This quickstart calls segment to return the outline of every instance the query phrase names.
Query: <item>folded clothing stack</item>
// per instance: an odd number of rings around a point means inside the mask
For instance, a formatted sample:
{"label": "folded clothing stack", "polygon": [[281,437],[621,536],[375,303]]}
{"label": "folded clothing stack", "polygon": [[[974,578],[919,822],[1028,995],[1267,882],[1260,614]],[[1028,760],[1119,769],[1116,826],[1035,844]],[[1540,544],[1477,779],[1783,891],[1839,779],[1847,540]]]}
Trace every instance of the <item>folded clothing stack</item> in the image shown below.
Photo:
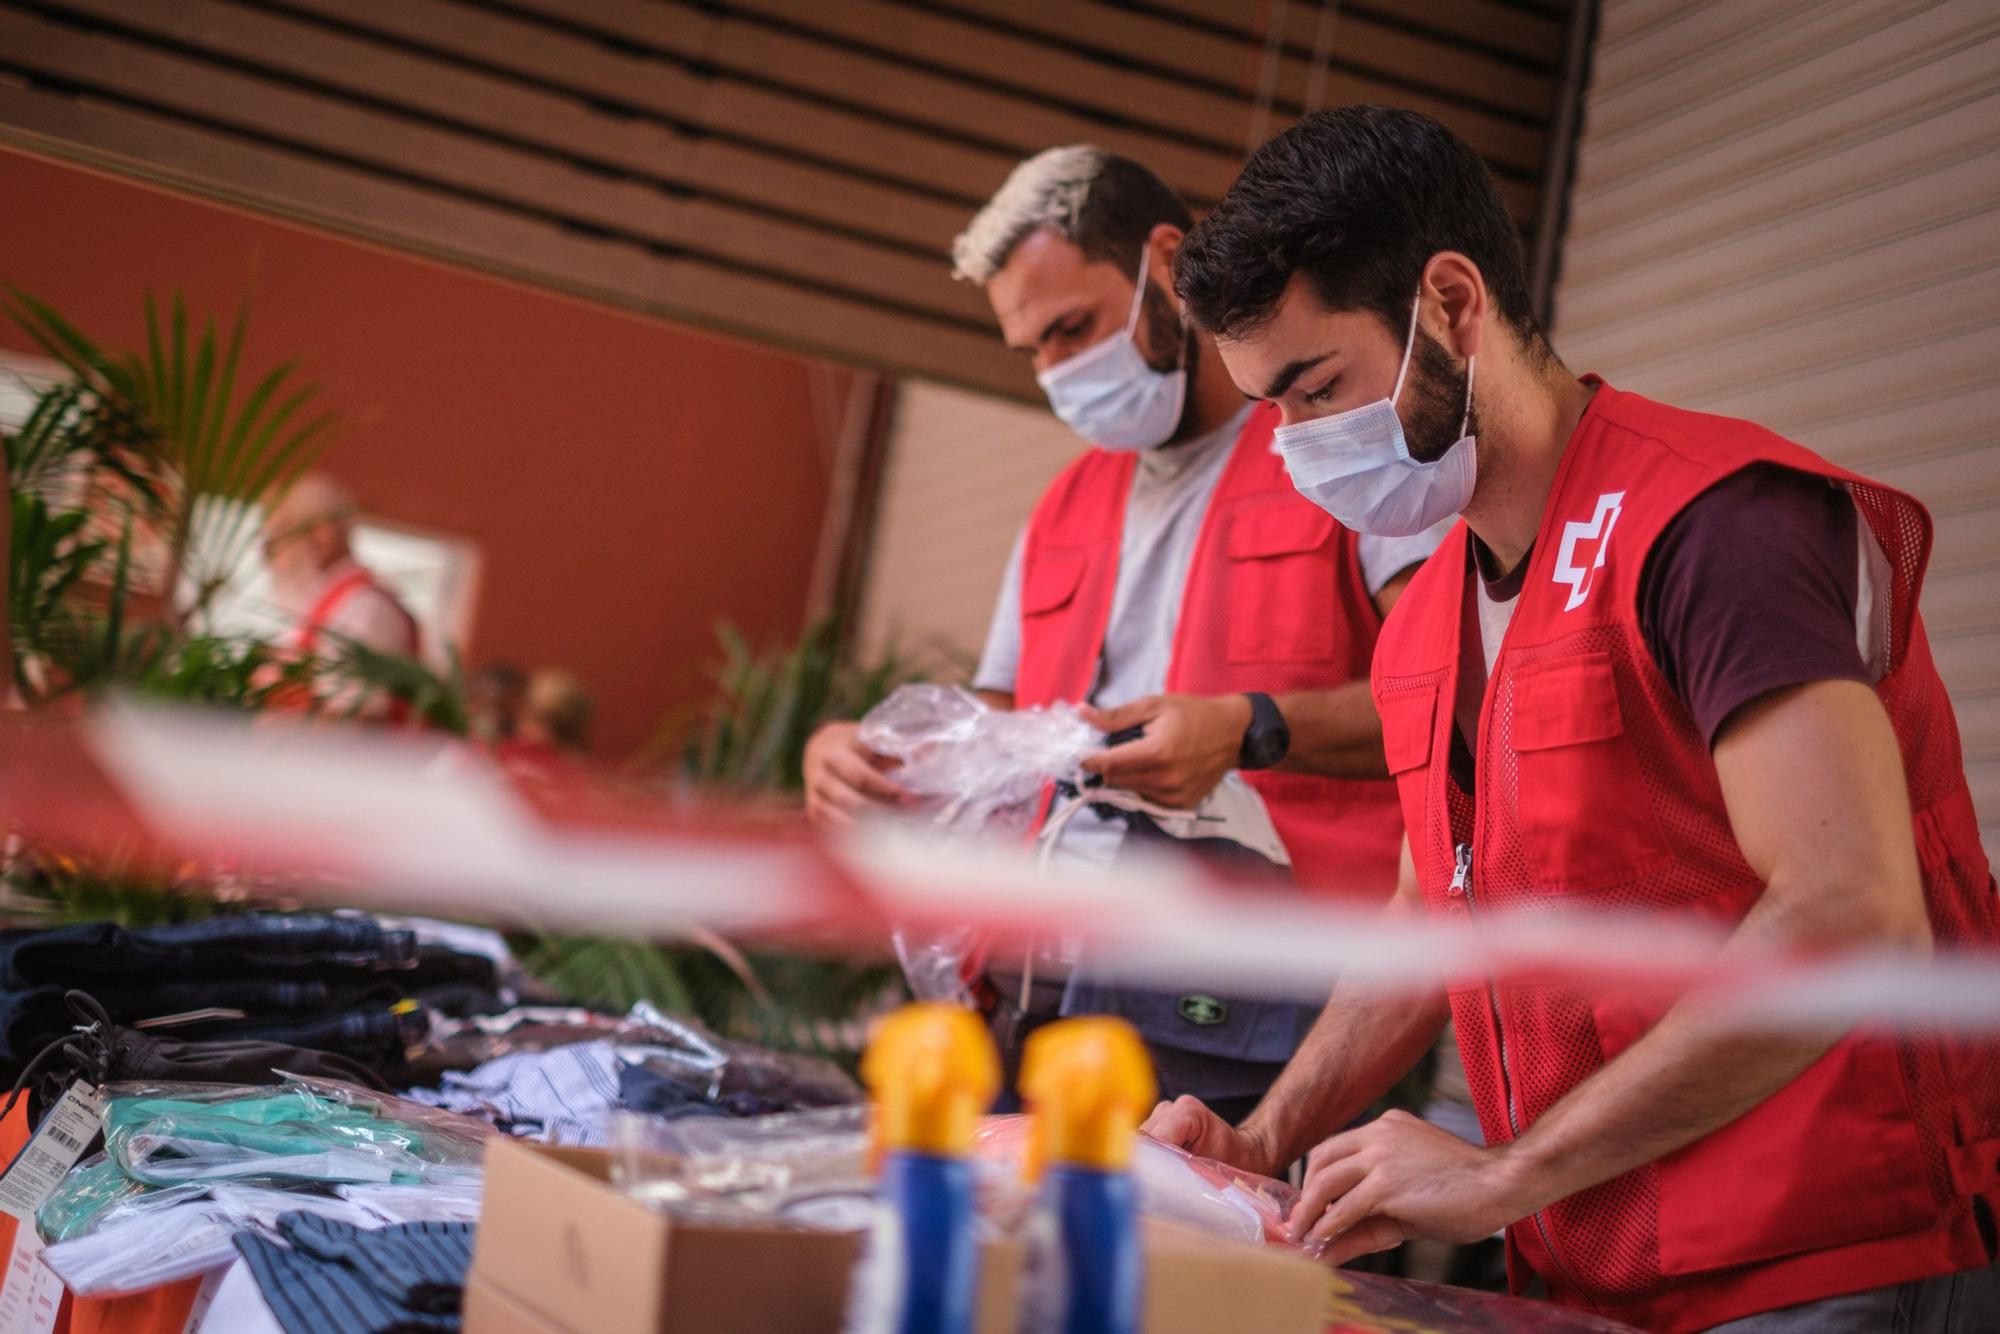
{"label": "folded clothing stack", "polygon": [[479,1163],[490,1128],[478,1122],[353,1088],[317,1081],[277,1089],[188,1086],[159,1089],[111,1088],[104,1108],[105,1154],[72,1170],[37,1212],[36,1225],[47,1246],[42,1260],[74,1292],[85,1297],[137,1291],[213,1270],[232,1258],[234,1238],[245,1232],[269,1232],[280,1215],[304,1211],[360,1226],[417,1221],[469,1221],[477,1216],[482,1178]]}
{"label": "folded clothing stack", "polygon": [[[470,1071],[444,1071],[435,1088],[413,1088],[403,1095],[413,1101],[484,1119],[508,1134],[563,1145],[603,1146],[608,1116],[622,1110],[663,1116],[756,1116],[861,1102],[863,1093],[851,1077],[824,1058],[778,1052],[719,1037],[691,1019],[670,1017],[643,1001],[621,1020],[574,1011],[522,1009],[501,1017],[466,1021],[461,1035],[487,1038],[483,1049],[497,1053]],[[452,1037],[445,1044],[474,1050]]]}
{"label": "folded clothing stack", "polygon": [[302,1212],[276,1219],[276,1239],[251,1232],[239,1236],[236,1242],[276,1320],[288,1334],[399,1334],[403,1331],[454,1331],[460,1327],[459,1308],[472,1254],[472,1224],[420,1222],[370,1229]]}
{"label": "folded clothing stack", "polygon": [[[510,1003],[492,958],[428,942],[417,929],[393,929],[360,914],[250,912],[170,925],[128,928],[104,921],[0,932],[0,1077],[12,1078],[45,1045],[69,1032],[73,1021],[62,1000],[66,988],[87,991],[121,1029],[122,1049],[115,1077],[123,1079],[208,1079],[242,1083],[247,1065],[300,1069],[286,1054],[290,1048],[330,1054],[348,1062],[309,1072],[356,1079],[356,1066],[370,1073],[365,1082],[399,1077],[407,1051],[428,1037],[430,1012],[459,1015],[498,1011]],[[266,1043],[272,1051],[204,1050],[205,1043]]]}

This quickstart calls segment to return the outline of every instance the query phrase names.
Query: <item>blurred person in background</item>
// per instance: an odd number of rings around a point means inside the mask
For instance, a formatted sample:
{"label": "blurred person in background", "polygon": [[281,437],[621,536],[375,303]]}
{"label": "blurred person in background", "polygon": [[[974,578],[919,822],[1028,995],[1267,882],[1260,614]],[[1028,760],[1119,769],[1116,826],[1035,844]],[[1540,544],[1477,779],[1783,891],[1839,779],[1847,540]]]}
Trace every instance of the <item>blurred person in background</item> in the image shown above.
{"label": "blurred person in background", "polygon": [[[338,660],[349,643],[394,657],[415,658],[421,648],[418,623],[393,592],[354,558],[353,534],[357,508],[349,491],[330,478],[314,473],[299,480],[267,514],[260,542],[276,605],[293,619],[292,630],[281,651],[292,660]],[[399,724],[408,718],[408,702],[358,683],[321,677],[320,681],[279,686],[266,696],[264,709],[275,714],[311,711]],[[262,672],[267,685],[276,682],[283,670],[269,665]]]}
{"label": "blurred person in background", "polygon": [[[1032,366],[1055,414],[1091,446],[1049,486],[1013,549],[973,687],[1000,709],[1074,703],[1105,733],[1138,732],[1085,762],[1106,785],[1176,811],[1201,807],[1226,784],[1269,819],[1307,890],[1387,901],[1402,833],[1366,675],[1382,620],[1440,534],[1374,540],[1349,531],[1298,495],[1270,447],[1276,413],[1243,401],[1206,336],[1188,330],[1170,283],[1176,254],[1193,218],[1171,188],[1139,162],[1082,145],[1050,149],[1020,164],[953,245],[956,276],[984,287],[1006,344]],[[1121,1013],[1145,1034],[1164,1087],[1210,1094],[1247,1112],[1301,1037],[1308,1012],[1288,1003],[1140,991],[1096,982],[1073,959],[1036,954],[1024,964],[994,962],[977,988],[1008,1056],[1031,1029],[1065,1013]],[[809,744],[804,767],[810,817],[836,827],[903,796],[886,761],[861,745],[853,722],[825,725]],[[1106,865],[1135,841],[1158,841],[1144,817],[1090,804],[1060,830],[1056,863]]]}
{"label": "blurred person in background", "polygon": [[352,542],[357,507],[347,490],[328,477],[314,473],[299,480],[267,516],[262,541],[263,556],[271,577],[275,601],[294,619],[290,648],[302,655],[338,650],[337,640],[353,641],[385,654],[414,658],[420,645],[417,621],[391,591],[355,559]]}
{"label": "blurred person in background", "polygon": [[466,708],[471,736],[489,746],[496,746],[513,738],[516,732],[526,685],[525,673],[511,663],[499,662],[483,667],[471,677],[466,689]]}
{"label": "blurred person in background", "polygon": [[589,750],[589,731],[594,709],[592,697],[579,677],[562,669],[540,668],[528,676],[512,738],[500,744],[497,751],[504,764],[556,769],[583,758]]}

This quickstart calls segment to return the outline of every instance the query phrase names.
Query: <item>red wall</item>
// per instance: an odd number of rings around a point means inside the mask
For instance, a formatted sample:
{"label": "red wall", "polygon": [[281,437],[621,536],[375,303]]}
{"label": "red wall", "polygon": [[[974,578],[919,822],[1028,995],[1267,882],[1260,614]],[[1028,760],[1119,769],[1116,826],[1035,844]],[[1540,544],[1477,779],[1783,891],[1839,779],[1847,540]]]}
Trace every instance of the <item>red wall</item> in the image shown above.
{"label": "red wall", "polygon": [[[327,452],[323,469],[351,485],[367,512],[478,542],[484,573],[466,661],[565,666],[581,675],[599,698],[598,755],[620,758],[650,734],[665,710],[702,694],[717,617],[731,618],[758,640],[797,629],[827,493],[806,361],[0,147],[0,278],[44,298],[96,336],[135,341],[143,336],[142,293],[184,292],[193,311],[228,318],[246,293],[251,303],[249,350],[256,370],[298,354],[349,427]],[[0,319],[0,346],[31,350],[22,332]]]}

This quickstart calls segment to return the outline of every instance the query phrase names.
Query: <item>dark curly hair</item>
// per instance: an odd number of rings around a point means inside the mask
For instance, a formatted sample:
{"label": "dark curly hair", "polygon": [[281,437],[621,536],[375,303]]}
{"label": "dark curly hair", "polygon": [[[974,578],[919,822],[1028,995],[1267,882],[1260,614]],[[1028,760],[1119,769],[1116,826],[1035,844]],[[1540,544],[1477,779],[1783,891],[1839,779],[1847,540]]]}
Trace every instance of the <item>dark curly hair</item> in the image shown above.
{"label": "dark curly hair", "polygon": [[1520,237],[1488,169],[1478,154],[1441,123],[1415,112],[1383,106],[1354,106],[1314,113],[1259,149],[1215,209],[1192,229],[1179,251],[1174,284],[1194,324],[1210,333],[1233,337],[1254,330],[1270,318],[1293,275],[1302,271],[1329,309],[1373,311],[1400,337],[1425,263],[1440,250],[1461,252],[1477,265],[1499,311],[1531,348],[1546,347],[1530,303]]}

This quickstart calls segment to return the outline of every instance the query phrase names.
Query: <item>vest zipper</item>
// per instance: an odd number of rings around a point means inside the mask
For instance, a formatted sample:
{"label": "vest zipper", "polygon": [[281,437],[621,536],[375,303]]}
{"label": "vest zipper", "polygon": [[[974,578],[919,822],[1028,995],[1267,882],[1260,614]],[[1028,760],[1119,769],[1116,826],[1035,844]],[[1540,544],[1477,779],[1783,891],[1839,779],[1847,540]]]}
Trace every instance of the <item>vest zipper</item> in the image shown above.
{"label": "vest zipper", "polygon": [[[1521,1131],[1496,983],[1489,977],[1486,988],[1490,1016],[1499,1046],[1500,1077],[1504,1103],[1512,1136],[1518,1141]],[[1460,843],[1455,848],[1455,869],[1447,893],[1465,900],[1468,920],[1476,914],[1476,903],[1471,880],[1473,853],[1470,843]],[[1576,1281],[1554,1246],[1541,1212],[1531,1215],[1538,1235],[1549,1257],[1580,1296],[1583,1288]]]}

